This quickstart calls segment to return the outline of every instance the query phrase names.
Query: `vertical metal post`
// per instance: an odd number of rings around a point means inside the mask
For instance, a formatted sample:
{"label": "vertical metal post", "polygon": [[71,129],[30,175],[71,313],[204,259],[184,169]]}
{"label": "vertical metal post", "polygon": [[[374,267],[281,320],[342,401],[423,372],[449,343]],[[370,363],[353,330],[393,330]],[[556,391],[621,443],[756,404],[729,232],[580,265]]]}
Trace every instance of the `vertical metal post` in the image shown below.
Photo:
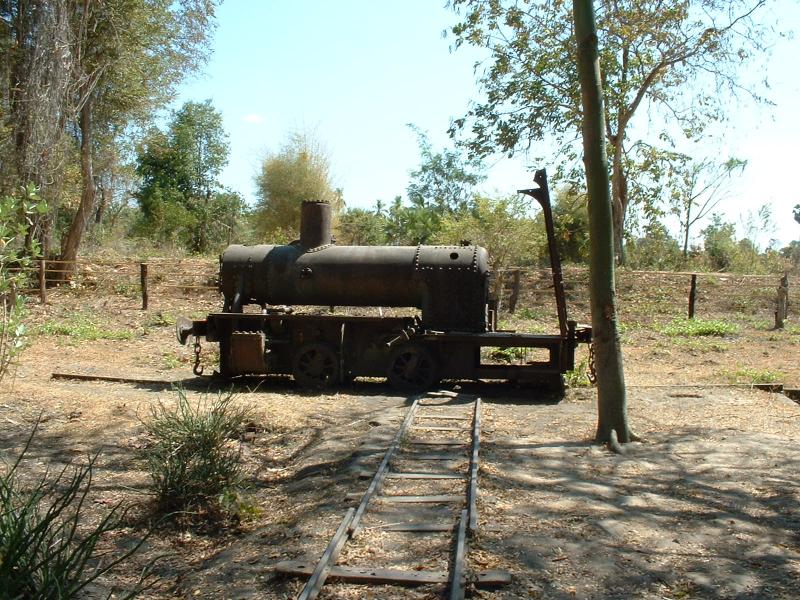
{"label": "vertical metal post", "polygon": [[539,187],[535,189],[518,190],[518,193],[522,193],[536,198],[542,207],[548,241],[548,246],[560,331],[561,337],[566,337],[568,333],[567,313],[563,277],[559,253],[555,236],[554,225],[546,172],[543,168],[535,171],[534,181]]}
{"label": "vertical metal post", "polygon": [[148,292],[148,264],[143,261],[140,265],[140,280],[141,284],[142,306],[142,310],[147,310],[149,297]]}
{"label": "vertical metal post", "polygon": [[691,279],[689,296],[688,317],[690,320],[694,318],[695,313],[695,309],[697,281],[697,274],[692,274]]}
{"label": "vertical metal post", "polygon": [[46,279],[46,260],[42,258],[39,262],[39,270],[38,274],[39,286],[40,300],[41,304],[47,304]]}

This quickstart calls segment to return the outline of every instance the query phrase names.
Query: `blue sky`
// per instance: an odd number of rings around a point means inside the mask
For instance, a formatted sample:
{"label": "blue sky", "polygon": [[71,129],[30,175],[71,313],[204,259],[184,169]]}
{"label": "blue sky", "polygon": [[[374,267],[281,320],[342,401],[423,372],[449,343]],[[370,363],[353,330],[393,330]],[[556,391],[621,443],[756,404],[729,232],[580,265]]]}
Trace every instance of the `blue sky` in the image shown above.
{"label": "blue sky", "polygon": [[[218,10],[218,23],[211,60],[202,73],[182,86],[174,107],[188,100],[209,100],[222,112],[231,147],[230,163],[223,173],[223,184],[242,193],[248,201],[255,201],[253,178],[267,152],[277,150],[292,130],[310,131],[325,147],[330,157],[335,186],[343,188],[346,205],[364,207],[405,193],[409,172],[419,164],[419,153],[415,135],[406,125],[412,123],[427,131],[436,149],[448,144],[446,132],[451,118],[461,116],[477,93],[472,66],[479,53],[469,48],[451,52],[442,32],[455,22],[455,15],[439,0],[226,0]],[[788,38],[775,44],[769,68],[773,108],[735,107],[721,147],[700,147],[697,152],[748,159],[748,167],[725,208],[727,219],[738,223],[748,211],[770,201],[777,230],[762,233],[762,244],[775,237],[782,245],[800,237],[800,226],[792,220],[791,208],[800,201],[796,179],[800,133],[798,77],[793,76],[800,53],[800,41]],[[531,176],[523,158],[489,160],[490,170],[484,192],[505,194],[530,184]],[[787,31],[800,26],[800,2],[781,0],[774,4]]]}

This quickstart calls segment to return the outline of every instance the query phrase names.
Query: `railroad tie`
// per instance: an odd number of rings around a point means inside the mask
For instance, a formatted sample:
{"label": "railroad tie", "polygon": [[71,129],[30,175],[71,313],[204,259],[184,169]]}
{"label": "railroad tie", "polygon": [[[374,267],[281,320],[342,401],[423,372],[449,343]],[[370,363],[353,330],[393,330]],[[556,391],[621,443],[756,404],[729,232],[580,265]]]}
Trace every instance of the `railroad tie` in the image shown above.
{"label": "railroad tie", "polygon": [[[465,404],[463,395],[448,393],[422,395],[415,398],[375,472],[359,471],[359,478],[372,478],[366,491],[348,494],[347,499],[360,500],[357,506],[350,509],[316,566],[307,561],[284,561],[274,567],[277,572],[310,577],[299,598],[303,600],[314,600],[327,579],[364,585],[446,585],[448,599],[463,600],[467,584],[471,583],[478,587],[496,587],[510,582],[510,574],[502,571],[469,573],[467,569],[468,540],[478,527],[477,482],[479,464],[481,399],[472,397]],[[346,552],[347,542],[372,529],[385,533],[451,536],[448,571],[408,570],[376,566],[336,566],[340,552]],[[424,432],[463,432],[465,440],[424,438]],[[428,425],[438,420],[448,422],[471,421],[471,426]],[[418,507],[404,509],[392,518],[391,507]],[[414,493],[402,493],[403,486],[415,485]],[[386,493],[383,489],[388,480],[394,488]],[[454,493],[454,488],[463,486],[463,493]],[[411,430],[417,433],[414,437],[406,438]],[[439,488],[449,485],[448,492]]]}

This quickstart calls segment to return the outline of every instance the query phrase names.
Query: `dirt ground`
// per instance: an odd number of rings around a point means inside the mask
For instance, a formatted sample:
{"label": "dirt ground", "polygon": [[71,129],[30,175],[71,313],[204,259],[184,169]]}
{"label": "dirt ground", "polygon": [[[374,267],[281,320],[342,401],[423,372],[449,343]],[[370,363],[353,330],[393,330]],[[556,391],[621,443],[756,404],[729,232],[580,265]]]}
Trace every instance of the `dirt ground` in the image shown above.
{"label": "dirt ground", "polygon": [[[800,573],[800,405],[785,396],[727,384],[753,373],[777,372],[789,387],[800,385],[800,330],[773,332],[743,317],[738,334],[719,339],[675,339],[646,326],[626,328],[623,337],[630,420],[643,442],[629,445],[624,456],[590,444],[596,417],[594,389],[572,388],[560,403],[524,389],[490,386],[463,388],[484,398],[478,534],[470,543],[468,561],[473,570],[504,569],[513,574],[512,585],[496,590],[469,590],[478,598],[796,598]],[[259,429],[241,443],[258,517],[228,529],[160,527],[137,556],[103,585],[130,583],[149,560],[161,555],[147,598],[290,598],[296,596],[304,581],[276,575],[270,566],[287,559],[317,559],[352,501],[346,495],[367,487],[359,472],[376,467],[410,401],[379,383],[363,382],[323,395],[299,392],[289,380],[238,385],[238,400],[253,407]],[[121,499],[135,506],[129,526],[104,541],[108,550],[128,547],[141,534],[150,503],[148,477],[136,450],[142,446],[142,420],[156,402],[172,403],[175,396],[167,385],[52,380],[53,371],[126,376],[181,382],[192,400],[207,394],[207,382],[191,375],[191,350],[174,342],[173,327],[177,315],[200,316],[217,307],[214,297],[155,302],[151,311],[139,311],[139,300],[124,296],[99,298],[56,291],[47,307],[32,306],[30,326],[35,330],[82,315],[108,332],[129,331],[122,339],[87,339],[91,334],[35,334],[15,373],[0,384],[0,455],[7,460],[19,452],[37,419],[41,421],[24,466],[32,474],[99,452],[87,516],[95,519]],[[404,553],[412,568],[430,569],[430,558],[419,540],[407,535],[353,548],[342,561],[379,567],[387,548]],[[363,587],[334,583],[326,586],[320,598],[440,598],[441,588]],[[450,537],[433,542],[448,545]]]}

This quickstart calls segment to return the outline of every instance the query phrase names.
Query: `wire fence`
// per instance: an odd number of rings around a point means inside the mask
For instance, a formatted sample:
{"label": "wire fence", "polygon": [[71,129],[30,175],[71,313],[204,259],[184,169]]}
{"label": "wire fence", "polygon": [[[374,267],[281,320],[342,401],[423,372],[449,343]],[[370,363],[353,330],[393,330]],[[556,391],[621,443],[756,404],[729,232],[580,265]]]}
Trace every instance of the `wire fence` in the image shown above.
{"label": "wire fence", "polygon": [[[619,269],[617,273],[617,296],[622,316],[649,314],[655,316],[721,318],[746,315],[767,319],[785,319],[796,295],[786,275],[749,275],[722,273],[639,271]],[[40,260],[24,270],[28,275],[23,293],[38,296],[41,303],[48,303],[48,291],[54,288],[90,289],[98,293],[142,297],[142,309],[147,309],[151,299],[181,297],[212,296],[218,293],[218,260],[203,258],[184,258],[180,259],[150,259],[144,262],[129,259],[64,261]],[[512,267],[493,274],[499,281],[501,311],[512,313],[518,310],[539,310],[553,304],[553,272],[545,268]],[[565,288],[571,316],[583,322],[589,322],[589,273],[586,267],[564,267]],[[8,271],[21,272],[19,268],[12,268]]]}

